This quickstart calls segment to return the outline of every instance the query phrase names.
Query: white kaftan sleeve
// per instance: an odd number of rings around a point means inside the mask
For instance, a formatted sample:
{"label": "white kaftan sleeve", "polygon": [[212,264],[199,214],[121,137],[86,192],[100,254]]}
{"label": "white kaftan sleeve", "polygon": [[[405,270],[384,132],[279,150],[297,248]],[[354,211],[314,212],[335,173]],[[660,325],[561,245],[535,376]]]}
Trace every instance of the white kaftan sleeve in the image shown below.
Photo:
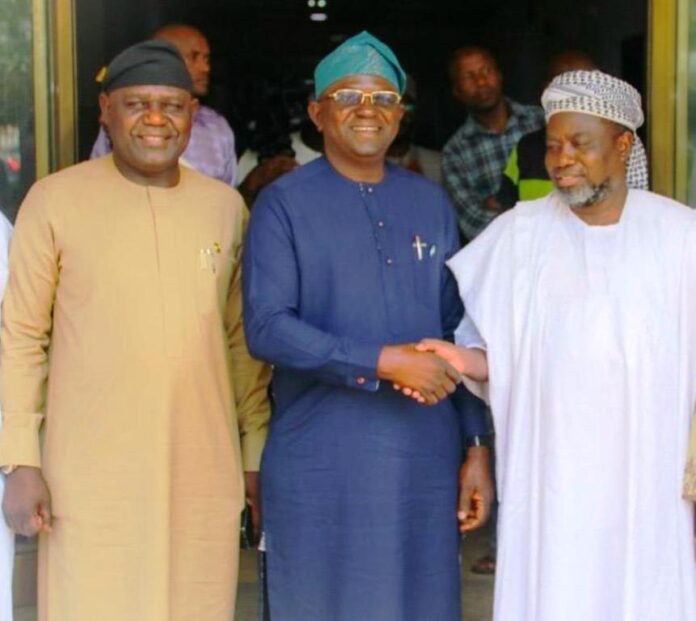
{"label": "white kaftan sleeve", "polygon": [[[13,608],[12,603],[12,584],[14,553],[14,535],[5,522],[4,518],[0,513],[0,619],[12,621]],[[7,281],[8,271],[8,247],[12,227],[4,215],[0,214],[0,299],[1,301]],[[0,474],[0,502],[4,494],[5,476]],[[0,427],[2,422],[0,416]]]}
{"label": "white kaftan sleeve", "polygon": [[487,347],[475,324],[468,314],[463,317],[463,318],[459,325],[455,331],[455,344],[465,347],[479,349],[486,351]]}
{"label": "white kaftan sleeve", "polygon": [[[458,346],[486,351],[487,347],[476,326],[469,315],[465,315],[454,333],[455,338],[455,342]],[[467,389],[475,395],[489,404],[488,382],[478,382],[468,377],[463,375],[462,380]]]}
{"label": "white kaftan sleeve", "polygon": [[688,385],[686,406],[691,413],[691,428],[684,474],[683,489],[683,497],[696,503],[696,413],[695,409],[696,401],[696,351],[694,328],[694,317],[696,313],[696,226],[692,225],[691,234],[687,236],[686,249],[686,258],[684,268],[684,286],[682,294],[682,314],[686,321],[686,330],[682,330],[682,339],[686,340],[685,349],[688,353],[690,365],[687,373]]}

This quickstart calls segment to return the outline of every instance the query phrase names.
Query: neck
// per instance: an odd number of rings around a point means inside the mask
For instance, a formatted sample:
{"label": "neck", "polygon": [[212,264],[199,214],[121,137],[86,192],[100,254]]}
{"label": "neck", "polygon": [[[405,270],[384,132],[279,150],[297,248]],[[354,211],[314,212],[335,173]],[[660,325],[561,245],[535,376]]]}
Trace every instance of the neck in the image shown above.
{"label": "neck", "polygon": [[615,224],[619,222],[624,208],[628,191],[625,185],[622,185],[603,200],[591,205],[584,207],[572,208],[572,211],[583,221],[587,224],[593,226],[605,226]]}
{"label": "neck", "polygon": [[505,129],[509,116],[509,111],[506,103],[502,98],[493,108],[483,111],[473,111],[472,114],[473,118],[481,125],[490,131],[501,132]]}
{"label": "neck", "polygon": [[383,155],[376,159],[371,158],[367,159],[363,162],[349,162],[339,156],[327,150],[325,156],[336,171],[343,176],[353,181],[371,183],[378,183],[383,179],[385,168],[384,157]]}
{"label": "neck", "polygon": [[138,185],[165,188],[170,188],[175,186],[179,183],[180,177],[180,171],[178,163],[173,167],[163,171],[152,172],[135,169],[121,160],[114,154],[113,160],[119,172],[128,180]]}

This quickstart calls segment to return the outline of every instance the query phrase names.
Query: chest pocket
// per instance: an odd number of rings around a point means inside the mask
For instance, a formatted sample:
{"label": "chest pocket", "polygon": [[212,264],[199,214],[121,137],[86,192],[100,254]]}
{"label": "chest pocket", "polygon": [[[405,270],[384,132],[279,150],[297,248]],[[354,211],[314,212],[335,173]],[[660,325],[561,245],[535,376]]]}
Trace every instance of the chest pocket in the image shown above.
{"label": "chest pocket", "polygon": [[239,259],[241,248],[239,243],[227,248],[223,247],[217,242],[202,244],[198,251],[196,259],[196,277],[197,287],[196,304],[200,319],[206,319],[217,316],[221,316],[225,305],[233,267]]}

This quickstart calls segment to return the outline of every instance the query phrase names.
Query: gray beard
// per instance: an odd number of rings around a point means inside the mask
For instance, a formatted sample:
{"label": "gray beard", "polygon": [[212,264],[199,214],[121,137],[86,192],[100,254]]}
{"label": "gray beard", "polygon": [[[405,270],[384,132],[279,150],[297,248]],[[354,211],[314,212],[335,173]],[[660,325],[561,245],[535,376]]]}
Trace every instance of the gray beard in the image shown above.
{"label": "gray beard", "polygon": [[611,190],[610,180],[608,179],[597,185],[588,183],[576,188],[555,188],[569,207],[576,209],[590,206],[605,199],[609,194]]}

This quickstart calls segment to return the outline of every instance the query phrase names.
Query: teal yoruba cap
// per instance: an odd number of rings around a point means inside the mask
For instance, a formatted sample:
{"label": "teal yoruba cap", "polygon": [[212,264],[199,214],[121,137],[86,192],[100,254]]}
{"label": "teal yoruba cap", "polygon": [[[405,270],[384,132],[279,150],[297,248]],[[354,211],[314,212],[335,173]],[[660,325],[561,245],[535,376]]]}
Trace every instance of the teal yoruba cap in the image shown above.
{"label": "teal yoruba cap", "polygon": [[404,91],[406,83],[406,75],[397,58],[391,49],[368,32],[364,31],[348,39],[319,62],[314,71],[315,93],[317,97],[332,83],[346,76],[362,74],[377,75],[392,83],[400,94]]}

